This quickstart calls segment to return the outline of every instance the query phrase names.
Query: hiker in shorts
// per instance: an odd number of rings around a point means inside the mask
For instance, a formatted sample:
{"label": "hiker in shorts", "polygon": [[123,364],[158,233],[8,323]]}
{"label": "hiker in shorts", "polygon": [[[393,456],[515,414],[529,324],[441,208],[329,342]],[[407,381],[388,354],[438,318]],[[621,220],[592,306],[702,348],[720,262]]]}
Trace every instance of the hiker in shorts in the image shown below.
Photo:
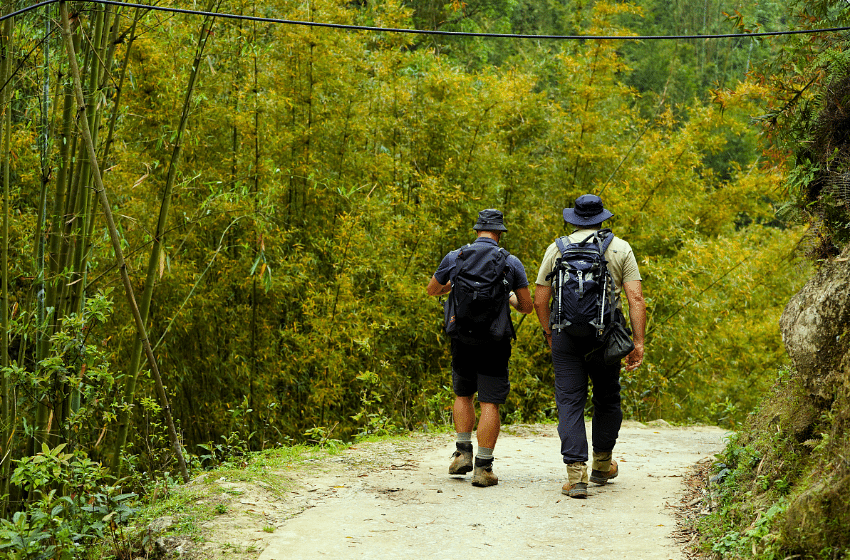
{"label": "hiker in shorts", "polygon": [[[619,375],[621,362],[607,365],[595,349],[599,347],[596,336],[575,336],[560,328],[553,329],[550,320],[550,299],[556,296],[550,276],[562,252],[555,242],[546,249],[537,277],[534,304],[535,310],[551,350],[555,381],[555,389],[559,420],[558,431],[561,441],[561,453],[566,467],[568,481],[563,485],[562,493],[574,498],[586,498],[588,480],[602,486],[618,475],[618,466],[612,455],[622,421]],[[613,237],[604,254],[614,286],[614,303],[619,308],[621,292],[625,292],[633,338],[634,350],[626,356],[626,370],[631,371],[639,367],[643,361],[646,314],[640,275],[635,257],[627,241]],[[577,198],[574,208],[563,209],[563,220],[575,230],[562,243],[579,243],[602,228],[602,223],[613,216],[598,196],[586,194]],[[593,407],[592,430],[593,461],[590,477],[587,472],[588,448],[584,417],[589,379],[593,386]]]}
{"label": "hiker in shorts", "polygon": [[[533,310],[525,269],[519,259],[497,246],[501,236],[508,229],[504,226],[502,213],[494,209],[481,210],[474,228],[478,236],[471,244],[446,254],[427,286],[427,293],[433,297],[451,293],[453,281],[462,287],[464,278],[457,278],[462,270],[469,268],[470,255],[477,254],[484,256],[493,255],[492,260],[502,263],[501,274],[502,289],[506,290],[501,308],[496,310],[500,320],[491,325],[504,324],[504,332],[497,334],[498,339],[470,340],[461,335],[454,335],[448,327],[454,316],[447,318],[447,331],[451,337],[452,369],[453,389],[456,396],[453,407],[454,424],[457,434],[456,447],[449,470],[450,475],[463,475],[474,470],[472,484],[481,488],[498,484],[498,478],[493,472],[493,452],[500,430],[499,405],[505,403],[510,389],[508,366],[511,350],[511,340],[514,336],[508,304],[521,313],[528,314]],[[472,433],[476,420],[473,398],[477,392],[481,410],[477,433],[478,449],[473,462]],[[449,306],[454,295],[457,299],[462,288],[458,287],[455,294],[449,296]]]}

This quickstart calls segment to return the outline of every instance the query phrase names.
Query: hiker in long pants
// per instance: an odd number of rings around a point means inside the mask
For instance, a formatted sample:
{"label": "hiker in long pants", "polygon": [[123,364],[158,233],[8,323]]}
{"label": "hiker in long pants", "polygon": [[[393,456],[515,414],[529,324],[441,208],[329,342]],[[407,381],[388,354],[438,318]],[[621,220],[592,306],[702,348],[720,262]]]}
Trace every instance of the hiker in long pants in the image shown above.
{"label": "hiker in long pants", "polygon": [[[480,487],[495,486],[499,481],[492,468],[493,452],[500,430],[499,405],[505,402],[510,389],[508,366],[514,334],[509,305],[521,313],[528,314],[533,310],[525,269],[520,260],[498,245],[502,233],[507,231],[500,211],[492,209],[481,210],[473,229],[478,232],[475,241],[446,255],[427,285],[427,293],[432,296],[450,294],[445,306],[445,328],[451,339],[453,389],[456,396],[453,407],[454,424],[457,432],[456,448],[449,469],[450,475],[463,475],[474,470],[472,484]],[[481,413],[477,432],[478,450],[473,463],[472,431],[476,420],[473,398],[477,392]]]}
{"label": "hiker in long pants", "polygon": [[[640,275],[635,257],[628,243],[602,228],[602,222],[613,216],[598,196],[587,194],[576,199],[575,207],[562,210],[565,222],[575,228],[572,234],[551,244],[545,252],[536,281],[534,307],[552,353],[562,455],[567,468],[567,480],[561,492],[573,498],[586,498],[588,480],[601,485],[618,476],[618,464],[611,458],[622,421],[619,375],[621,364],[618,357],[615,363],[607,364],[601,355],[599,334],[604,326],[592,320],[589,326],[570,314],[580,315],[579,309],[595,301],[585,291],[592,289],[594,278],[588,270],[575,272],[581,265],[572,262],[573,285],[569,287],[571,274],[565,262],[598,240],[599,250],[604,256],[600,267],[603,273],[607,261],[608,278],[613,281],[613,288],[607,301],[605,287],[601,288],[601,306],[606,301],[612,304],[610,311],[622,318],[619,293],[624,292],[628,301],[634,348],[626,357],[626,369],[631,372],[643,362],[646,315]],[[593,463],[589,478],[587,471],[588,452],[584,416],[589,379],[593,386],[593,406],[592,429]],[[595,309],[588,309],[589,316],[593,316]],[[569,253],[577,247],[578,253]]]}

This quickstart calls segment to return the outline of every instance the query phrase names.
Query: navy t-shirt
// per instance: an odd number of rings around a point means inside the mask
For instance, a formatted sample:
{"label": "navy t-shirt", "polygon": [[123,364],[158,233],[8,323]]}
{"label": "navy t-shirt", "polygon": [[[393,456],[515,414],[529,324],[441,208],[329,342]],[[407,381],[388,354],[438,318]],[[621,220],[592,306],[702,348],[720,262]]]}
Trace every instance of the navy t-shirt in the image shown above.
{"label": "navy t-shirt", "polygon": [[[507,257],[506,268],[507,272],[506,276],[511,292],[528,286],[528,282],[524,266],[518,258],[511,254]],[[460,249],[456,249],[448,253],[442,260],[437,270],[434,274],[436,281],[444,285],[454,276],[454,270]],[[496,241],[487,237],[479,237],[472,243],[487,243],[498,246]]]}

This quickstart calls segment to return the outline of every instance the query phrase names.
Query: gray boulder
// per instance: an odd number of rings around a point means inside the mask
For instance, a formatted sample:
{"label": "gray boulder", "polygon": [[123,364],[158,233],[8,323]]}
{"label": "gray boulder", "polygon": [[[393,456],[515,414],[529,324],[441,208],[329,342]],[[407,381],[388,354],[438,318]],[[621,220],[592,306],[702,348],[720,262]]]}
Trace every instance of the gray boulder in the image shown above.
{"label": "gray boulder", "polygon": [[835,397],[835,388],[845,384],[850,376],[850,303],[850,245],[838,259],[824,265],[800,291],[790,301],[783,312],[780,323],[783,340],[787,351],[811,395],[831,402]]}

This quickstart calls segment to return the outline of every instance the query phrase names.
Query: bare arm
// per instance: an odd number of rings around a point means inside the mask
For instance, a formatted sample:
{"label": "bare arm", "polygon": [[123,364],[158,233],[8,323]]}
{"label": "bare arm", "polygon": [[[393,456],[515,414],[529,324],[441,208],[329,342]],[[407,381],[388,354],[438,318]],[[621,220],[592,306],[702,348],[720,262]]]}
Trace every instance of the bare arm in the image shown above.
{"label": "bare arm", "polygon": [[551,343],[550,316],[549,301],[551,297],[552,290],[550,286],[536,284],[534,299],[533,305],[547,341],[551,348]]}
{"label": "bare arm", "polygon": [[433,296],[440,296],[449,293],[451,290],[451,280],[445,284],[441,284],[432,276],[426,288],[428,295]]}
{"label": "bare arm", "polygon": [[511,306],[519,312],[523,314],[529,314],[533,309],[533,304],[528,287],[524,287],[514,291],[514,295],[510,297],[509,301]]}
{"label": "bare arm", "polygon": [[644,355],[644,345],[646,321],[646,310],[645,301],[642,292],[642,288],[641,281],[632,281],[624,283],[623,287],[629,306],[629,314],[635,348],[626,358],[626,370],[631,371],[636,369],[642,364]]}

